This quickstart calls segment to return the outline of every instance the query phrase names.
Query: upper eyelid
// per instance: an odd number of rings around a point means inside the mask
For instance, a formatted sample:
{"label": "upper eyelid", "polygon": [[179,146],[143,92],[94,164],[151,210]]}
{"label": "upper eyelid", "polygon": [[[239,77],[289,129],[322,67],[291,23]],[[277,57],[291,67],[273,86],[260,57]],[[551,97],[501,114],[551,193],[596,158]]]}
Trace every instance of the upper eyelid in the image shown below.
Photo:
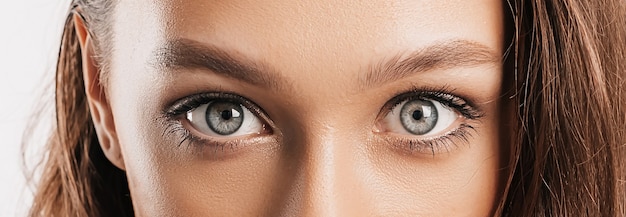
{"label": "upper eyelid", "polygon": [[[425,92],[411,92],[413,91],[409,92],[403,93],[394,97],[388,101],[386,103],[383,107],[384,112],[385,111],[390,111],[397,106],[402,103],[409,100],[416,99],[424,99],[429,100],[427,99],[439,101],[440,100],[435,98],[437,97],[427,96],[425,95],[430,95]],[[444,105],[446,105],[445,102]]]}
{"label": "upper eyelid", "polygon": [[[260,117],[264,119],[269,119],[267,114],[256,104],[250,100],[238,94],[231,93],[227,92],[211,92],[207,93],[200,93],[187,96],[182,98],[175,101],[170,105],[166,107],[165,113],[169,116],[174,116],[181,115],[194,109],[201,105],[206,104],[212,101],[217,100],[222,100],[226,99],[241,104],[249,110],[255,115]],[[196,102],[197,105],[189,105],[195,101],[193,100],[199,101],[200,100],[205,101],[201,103]]]}
{"label": "upper eyelid", "polygon": [[[274,128],[274,125],[270,116],[259,106],[251,100],[238,94],[229,92],[206,92],[191,95],[178,99],[165,108],[164,115],[171,117],[181,115],[213,100],[224,99],[231,100],[240,103],[271,127]],[[478,118],[482,116],[482,111],[473,105],[472,101],[451,93],[446,87],[439,89],[428,89],[422,90],[412,89],[396,95],[385,103],[381,111],[376,119],[379,120],[388,114],[397,105],[407,100],[416,99],[423,99],[436,100],[446,107],[462,112],[452,104],[451,100],[462,100],[465,106],[469,106],[472,111],[470,119]],[[188,104],[193,100],[202,100],[197,98],[204,98],[204,102],[193,107]],[[448,95],[454,99],[446,100],[436,95]]]}
{"label": "upper eyelid", "polygon": [[[451,93],[447,88],[443,88],[439,90],[434,89],[428,90],[422,90],[414,89],[397,95],[385,103],[379,116],[377,119],[380,119],[390,113],[393,108],[403,102],[408,100],[415,99],[421,99],[434,100],[440,102],[444,106],[462,113],[464,117],[471,119],[481,118],[483,113],[480,108],[477,108],[472,101],[465,98],[456,95]],[[457,105],[452,102],[452,100],[461,100],[463,103],[463,105]],[[468,106],[470,111],[463,111],[459,106]],[[446,95],[454,98],[448,100],[443,97],[436,95]]]}

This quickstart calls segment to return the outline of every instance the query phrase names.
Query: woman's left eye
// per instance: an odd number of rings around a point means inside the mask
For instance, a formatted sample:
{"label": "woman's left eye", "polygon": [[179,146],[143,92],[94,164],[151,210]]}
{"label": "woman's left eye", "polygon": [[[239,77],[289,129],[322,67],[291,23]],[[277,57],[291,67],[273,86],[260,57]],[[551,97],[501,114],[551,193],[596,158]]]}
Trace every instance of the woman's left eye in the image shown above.
{"label": "woman's left eye", "polygon": [[438,101],[427,99],[407,99],[393,107],[389,113],[384,117],[382,125],[385,131],[401,134],[408,134],[420,136],[430,136],[444,133],[461,115],[453,110],[444,106]]}
{"label": "woman's left eye", "polygon": [[217,99],[201,105],[194,109],[187,112],[186,114],[186,118],[195,129],[206,135],[216,137],[222,137],[229,136],[229,137],[253,134],[261,134],[264,129],[264,125],[262,121],[247,108],[243,105],[234,101],[228,100],[221,100]]}

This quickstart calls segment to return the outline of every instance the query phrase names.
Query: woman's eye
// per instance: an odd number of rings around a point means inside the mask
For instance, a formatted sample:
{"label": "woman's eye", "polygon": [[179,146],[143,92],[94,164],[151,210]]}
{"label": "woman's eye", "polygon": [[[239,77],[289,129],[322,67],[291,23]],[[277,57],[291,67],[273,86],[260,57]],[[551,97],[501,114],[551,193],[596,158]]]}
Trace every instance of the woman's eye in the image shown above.
{"label": "woman's eye", "polygon": [[264,125],[259,118],[248,109],[240,103],[224,100],[214,100],[208,103],[204,104],[186,113],[186,118],[194,128],[204,134],[215,137],[226,136],[237,136],[262,133],[264,129]]}
{"label": "woman's eye", "polygon": [[383,120],[383,128],[387,131],[395,133],[404,134],[408,133],[414,135],[425,136],[436,135],[449,128],[457,119],[461,117],[458,113],[449,108],[445,107],[440,103],[434,100],[422,99],[409,99],[411,100],[406,100],[393,107]]}

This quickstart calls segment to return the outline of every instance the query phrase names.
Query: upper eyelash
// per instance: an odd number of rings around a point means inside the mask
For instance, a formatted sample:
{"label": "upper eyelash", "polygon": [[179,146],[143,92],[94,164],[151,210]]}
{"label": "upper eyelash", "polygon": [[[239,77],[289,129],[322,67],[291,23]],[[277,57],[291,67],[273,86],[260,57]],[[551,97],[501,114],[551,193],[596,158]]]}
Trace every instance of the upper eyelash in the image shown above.
{"label": "upper eyelash", "polygon": [[[410,90],[399,93],[385,104],[380,115],[384,117],[390,113],[395,107],[402,103],[412,99],[433,100],[440,102],[444,106],[459,112],[462,116],[468,120],[478,120],[483,117],[483,113],[481,109],[476,107],[473,101],[453,94],[454,91],[446,87],[438,88],[423,88],[413,87]],[[476,132],[475,127],[467,123],[462,123],[459,127],[453,130],[435,138],[423,138],[419,139],[413,138],[404,138],[392,136],[385,136],[386,140],[392,144],[403,146],[402,150],[407,150],[419,152],[424,152],[429,149],[433,156],[445,149],[447,152],[450,145],[459,146],[452,139],[460,139],[461,142],[469,143],[469,137],[472,137],[472,132]]]}
{"label": "upper eyelash", "polygon": [[383,111],[385,111],[384,116],[399,104],[408,100],[417,99],[426,99],[435,100],[441,103],[445,106],[453,109],[459,112],[463,116],[468,119],[472,120],[481,118],[483,116],[483,112],[478,108],[477,108],[473,102],[467,99],[451,94],[454,90],[450,90],[446,87],[441,88],[437,89],[422,89],[414,87],[409,90],[397,95],[389,101],[384,107]]}
{"label": "upper eyelash", "polygon": [[181,121],[177,117],[193,110],[204,104],[208,103],[215,100],[223,100],[241,104],[251,112],[265,122],[267,123],[268,117],[263,110],[253,103],[245,98],[236,94],[224,92],[214,92],[210,93],[201,93],[185,97],[174,102],[163,111],[163,115],[161,117],[164,121],[165,128],[162,136],[165,136],[173,134],[179,134],[181,140],[178,144],[179,147],[186,142],[190,144],[209,144],[208,146],[216,148],[223,148],[228,145],[232,148],[238,144],[236,141],[226,142],[219,142],[197,136],[184,127]]}
{"label": "upper eyelash", "polygon": [[243,97],[236,94],[229,93],[223,92],[215,92],[211,93],[201,93],[185,97],[185,98],[176,101],[163,112],[167,116],[174,117],[188,112],[202,105],[210,102],[216,100],[224,100],[233,102],[241,104],[249,110],[254,114],[262,118],[267,119],[265,113],[256,105],[247,99]]}
{"label": "upper eyelash", "polygon": [[[262,119],[267,122],[268,118],[260,108],[250,101],[243,97],[236,94],[221,92],[214,92],[212,93],[203,93],[192,95],[176,101],[163,112],[165,119],[169,121],[176,121],[176,124],[170,123],[164,133],[182,133],[182,139],[178,145],[179,147],[186,141],[190,143],[210,143],[214,146],[223,148],[227,144],[223,144],[207,139],[198,137],[192,134],[182,126],[181,121],[174,118],[193,110],[203,104],[209,103],[214,100],[229,100],[243,105],[253,113]],[[457,111],[466,118],[470,120],[478,119],[484,115],[480,109],[475,107],[473,102],[458,96],[451,94],[452,91],[446,88],[432,89],[420,89],[414,87],[408,91],[398,94],[386,103],[383,109],[383,116],[387,114],[397,105],[407,100],[416,99],[425,99],[436,100],[444,105]],[[475,129],[467,124],[462,124],[459,128],[439,138],[423,140],[407,139],[402,139],[398,143],[406,144],[410,146],[419,146],[422,148],[430,148],[434,155],[436,149],[447,148],[452,138],[460,137],[463,141],[467,141],[467,136],[472,136],[468,129]]]}

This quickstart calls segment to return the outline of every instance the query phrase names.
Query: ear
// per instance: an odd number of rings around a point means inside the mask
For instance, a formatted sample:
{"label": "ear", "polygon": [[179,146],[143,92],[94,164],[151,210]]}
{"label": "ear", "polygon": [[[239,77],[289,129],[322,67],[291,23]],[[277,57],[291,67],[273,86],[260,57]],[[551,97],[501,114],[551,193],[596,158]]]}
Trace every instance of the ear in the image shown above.
{"label": "ear", "polygon": [[80,45],[81,51],[83,79],[85,85],[85,89],[91,116],[98,138],[101,147],[105,155],[112,164],[125,171],[125,165],[114,123],[114,120],[110,105],[103,85],[100,81],[100,71],[94,59],[95,52],[93,42],[82,17],[74,12],[73,18],[75,29]]}

